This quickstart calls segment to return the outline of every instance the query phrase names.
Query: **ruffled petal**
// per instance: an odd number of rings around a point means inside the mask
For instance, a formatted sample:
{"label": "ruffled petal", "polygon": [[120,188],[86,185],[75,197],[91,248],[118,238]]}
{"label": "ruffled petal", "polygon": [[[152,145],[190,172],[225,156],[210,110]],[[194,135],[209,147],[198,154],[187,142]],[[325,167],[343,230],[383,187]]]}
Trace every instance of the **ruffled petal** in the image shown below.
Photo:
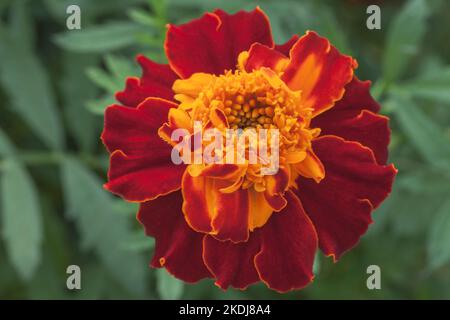
{"label": "ruffled petal", "polygon": [[131,77],[127,79],[124,91],[119,92],[115,95],[117,100],[126,106],[135,107],[147,98],[150,97],[157,97],[169,100],[174,100],[174,94],[172,90],[172,84],[178,77],[172,70],[169,65],[156,63],[142,55],[138,55],[137,60],[142,69],[142,74],[141,78]]}
{"label": "ruffled petal", "polygon": [[292,48],[294,44],[298,41],[299,37],[298,35],[293,35],[290,39],[283,44],[279,45],[275,45],[274,49],[286,56],[289,57],[291,48]]}
{"label": "ruffled petal", "polygon": [[244,67],[247,72],[252,72],[253,70],[257,70],[262,67],[266,67],[271,69],[277,72],[283,71],[289,62],[289,58],[276,50],[260,44],[258,43],[253,44],[248,52],[248,56],[245,63]]}
{"label": "ruffled petal", "polygon": [[291,60],[284,73],[281,79],[293,90],[302,90],[302,106],[313,109],[313,114],[317,115],[332,107],[336,101],[342,98],[345,85],[351,81],[353,77],[353,70],[356,66],[356,62],[351,57],[340,54],[336,48],[330,44],[326,38],[319,37],[315,32],[307,32],[307,34],[299,39],[290,51],[290,58]]}
{"label": "ruffled petal", "polygon": [[285,292],[290,290],[302,288],[312,281],[313,277],[312,269],[318,240],[316,232],[313,225],[305,212],[299,199],[290,191],[285,194],[288,204],[281,212],[273,214],[266,225],[259,229],[262,243],[260,252],[255,256],[255,265],[262,281],[269,287],[280,292]]}
{"label": "ruffled petal", "polygon": [[170,101],[157,98],[149,98],[139,105],[138,108],[130,108],[117,105],[113,105],[107,108],[105,112],[105,118],[104,129],[101,138],[104,144],[110,153],[119,150],[130,156],[147,155],[145,154],[153,153],[157,150],[167,150],[171,147],[158,136],[158,129],[167,119],[169,110],[178,106]]}
{"label": "ruffled petal", "polygon": [[169,110],[175,110],[176,104],[159,98],[148,98],[135,109],[116,105],[108,107],[105,114],[105,124],[102,139],[109,152],[112,152],[110,159],[110,165],[108,173],[108,181],[105,185],[106,189],[130,201],[142,202],[153,199],[160,195],[166,194],[180,188],[182,175],[186,167],[185,165],[174,165],[171,159],[172,148],[158,136],[157,132],[162,123],[166,121]]}
{"label": "ruffled petal", "polygon": [[225,193],[220,191],[231,184],[224,180],[201,176],[192,177],[187,170],[183,177],[182,186],[182,190],[184,201],[183,206],[183,210],[187,222],[195,231],[213,234],[215,238],[222,240],[231,240],[234,242],[247,241],[249,234],[248,219],[249,221],[249,198],[247,190],[239,189],[231,193]]}
{"label": "ruffled petal", "polygon": [[263,192],[257,192],[252,188],[248,189],[249,195],[249,204],[250,208],[249,215],[249,226],[250,232],[257,228],[264,226],[272,214],[274,210],[272,206],[267,201]]}
{"label": "ruffled petal", "polygon": [[254,264],[254,258],[260,249],[260,240],[259,233],[252,233],[248,241],[239,243],[234,243],[230,241],[220,241],[211,236],[205,236],[204,241],[203,258],[206,265],[216,280],[215,284],[221,288],[226,289],[230,286],[241,289],[245,289],[250,285],[260,280]]}
{"label": "ruffled petal", "polygon": [[304,160],[300,162],[293,165],[293,166],[297,173],[304,177],[314,179],[318,184],[325,176],[325,169],[321,161],[313,151],[311,150],[306,152],[306,156]]}
{"label": "ruffled petal", "polygon": [[141,204],[137,217],[141,224],[144,226],[146,234],[155,238],[155,246],[154,255],[151,262],[151,266],[157,268],[164,267],[172,274],[176,277],[184,281],[192,283],[212,276],[203,262],[202,254],[203,252],[203,239],[204,235],[194,231],[186,224],[181,210],[182,202],[182,196],[180,192],[174,192],[166,196],[147,202]]}
{"label": "ruffled petal", "polygon": [[188,167],[188,170],[191,176],[196,177],[200,176],[204,177],[208,177],[227,180],[233,180],[237,179],[245,173],[246,167],[245,165],[231,164],[207,164],[209,165],[201,164],[193,164]]}
{"label": "ruffled petal", "polygon": [[320,183],[300,177],[297,181],[298,188],[295,192],[301,200],[306,211],[313,222],[319,236],[320,247],[325,254],[330,255],[336,260],[346,251],[353,247],[366,231],[371,221],[371,213],[390,193],[396,170],[392,165],[386,166],[378,165],[372,151],[356,142],[350,142],[334,136],[324,136],[313,141],[313,147],[317,155],[323,163],[326,169],[326,176]]}
{"label": "ruffled petal", "polygon": [[370,81],[361,81],[354,77],[352,81],[345,87],[345,93],[343,98],[337,102],[333,108],[319,115],[312,120],[311,126],[321,128],[322,135],[336,135],[342,137],[346,140],[356,141],[372,149],[379,164],[385,164],[388,156],[388,147],[390,138],[389,121],[387,117],[381,116],[376,114],[380,108],[379,104],[374,100],[370,94]]}
{"label": "ruffled petal", "polygon": [[108,173],[108,181],[103,187],[113,193],[120,196],[129,201],[134,202],[143,202],[148,201],[177,190],[180,188],[183,174],[186,168],[185,164],[176,165],[171,162],[171,149],[166,150],[154,150],[158,151],[145,156],[128,156],[120,150],[113,152],[110,158],[110,165]]}
{"label": "ruffled petal", "polygon": [[249,49],[255,41],[273,48],[273,43],[270,26],[268,19],[261,9],[257,8],[251,12],[241,11],[231,15],[221,10],[217,10],[213,13],[207,13],[200,18],[179,26],[169,25],[165,46],[170,65],[180,77],[187,78],[198,71],[218,75],[223,74],[225,70],[235,70],[238,56],[241,52]]}
{"label": "ruffled petal", "polygon": [[264,176],[266,191],[265,189],[264,195],[266,202],[272,207],[274,211],[280,211],[285,207],[287,202],[283,195],[287,189],[289,185],[290,174],[289,167],[280,167],[278,173],[274,175],[270,175]]}

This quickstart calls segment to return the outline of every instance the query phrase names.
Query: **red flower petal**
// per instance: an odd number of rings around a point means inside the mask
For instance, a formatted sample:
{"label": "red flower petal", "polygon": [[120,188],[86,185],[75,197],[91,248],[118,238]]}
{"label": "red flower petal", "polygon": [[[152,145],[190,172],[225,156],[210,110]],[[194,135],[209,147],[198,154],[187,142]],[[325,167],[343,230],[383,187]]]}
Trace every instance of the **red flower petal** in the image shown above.
{"label": "red flower petal", "polygon": [[390,138],[390,132],[388,124],[389,119],[383,116],[376,115],[380,108],[379,104],[370,96],[370,81],[363,82],[354,77],[352,81],[345,87],[345,93],[343,98],[337,102],[333,108],[321,114],[313,119],[311,126],[321,128],[322,135],[336,135],[342,137],[346,140],[357,141],[372,149],[377,159],[378,163],[385,164],[388,156],[388,146]]}
{"label": "red flower petal", "polygon": [[242,11],[230,15],[220,9],[212,13],[207,13],[200,18],[179,26],[170,25],[167,34],[165,46],[168,59],[172,68],[181,78],[187,78],[194,73],[201,72],[209,73],[218,75],[223,74],[225,70],[235,70],[239,53],[248,50],[255,41],[273,48],[273,43],[269,21],[265,14],[258,8],[250,12]]}
{"label": "red flower petal", "polygon": [[167,118],[168,111],[177,105],[169,101],[157,98],[148,98],[135,109],[115,105],[108,107],[105,116],[105,127],[101,138],[109,151],[113,152],[110,159],[110,166],[108,174],[108,181],[105,185],[106,189],[130,201],[143,202],[173,191],[179,189],[181,184],[181,178],[186,166],[182,165],[176,166],[171,162],[171,147],[157,135],[158,128]]}
{"label": "red flower petal", "polygon": [[110,165],[108,173],[108,181],[103,187],[113,193],[120,196],[129,201],[136,202],[144,202],[175,191],[180,188],[183,174],[186,168],[185,164],[179,165],[174,165],[171,161],[170,148],[168,151],[164,150],[157,150],[153,153],[145,156],[127,156],[122,151],[118,150],[113,153],[110,158]]}
{"label": "red flower petal", "polygon": [[259,233],[252,233],[247,242],[235,243],[228,241],[220,241],[210,236],[204,237],[203,258],[206,265],[216,279],[216,284],[223,289],[227,289],[230,285],[235,288],[244,289],[250,285],[260,280],[259,276],[255,268],[254,261],[254,257],[260,250],[260,240]]}
{"label": "red flower petal", "polygon": [[279,51],[279,52],[288,57],[289,57],[291,48],[292,48],[299,38],[299,36],[297,35],[293,35],[288,41],[283,44],[279,45],[275,45],[275,50]]}
{"label": "red flower petal", "polygon": [[150,97],[157,97],[169,100],[174,100],[173,98],[174,94],[172,90],[172,84],[178,77],[171,69],[169,65],[156,63],[145,57],[145,56],[140,55],[136,57],[138,62],[141,66],[142,70],[142,74],[141,78],[131,77],[127,79],[125,90],[116,94],[116,99],[123,104],[130,107],[135,107],[147,98]]}
{"label": "red flower petal", "polygon": [[167,116],[170,109],[178,106],[170,101],[154,98],[149,98],[141,104],[136,109],[115,105],[108,107],[105,112],[105,120],[103,133],[101,138],[110,153],[116,150],[121,150],[126,154],[130,156],[143,155],[153,153],[158,149],[170,149],[170,146],[158,136],[158,129],[167,120]]}
{"label": "red flower petal", "polygon": [[230,240],[234,242],[247,241],[249,234],[248,219],[249,221],[249,198],[247,190],[240,189],[232,193],[224,193],[219,190],[227,187],[231,184],[226,181],[203,176],[193,177],[186,171],[183,177],[182,186],[182,190],[184,201],[183,206],[183,210],[187,222],[193,229],[200,232],[211,233],[216,238],[220,240]]}
{"label": "red flower petal", "polygon": [[182,202],[182,197],[180,192],[174,192],[166,196],[147,202],[141,204],[137,217],[139,221],[143,224],[146,234],[155,238],[155,252],[150,265],[157,268],[164,267],[172,274],[183,281],[190,282],[195,282],[207,277],[211,277],[210,273],[205,266],[202,259],[203,243],[203,234],[195,232],[186,224],[181,210]]}
{"label": "red flower petal", "polygon": [[350,141],[356,141],[371,149],[374,153],[376,159],[379,164],[386,164],[388,156],[388,146],[390,138],[389,119],[384,116],[378,115],[364,109],[358,116],[338,122],[329,125],[322,130],[323,134],[329,134],[338,136]]}
{"label": "red flower petal", "polygon": [[258,43],[253,44],[248,52],[248,58],[245,64],[245,68],[247,72],[251,72],[258,69],[262,67],[267,67],[277,71],[283,66],[287,64],[290,61],[287,57],[276,50],[260,44]]}
{"label": "red flower petal", "polygon": [[361,81],[355,75],[351,82],[346,85],[344,96],[340,100],[336,102],[333,108],[317,117],[312,120],[314,121],[321,121],[321,125],[326,126],[325,119],[332,121],[352,118],[360,114],[361,110],[368,110],[374,113],[378,113],[380,109],[380,105],[374,100],[370,93],[371,81]]}
{"label": "red flower petal", "polygon": [[285,207],[287,202],[283,195],[288,188],[290,176],[289,167],[280,167],[278,173],[274,175],[268,175],[264,177],[266,188],[264,196],[269,205],[276,211],[280,211]]}
{"label": "red flower petal", "polygon": [[294,289],[299,289],[307,285],[313,278],[312,268],[313,266],[315,253],[317,249],[317,235],[313,225],[305,212],[299,199],[289,190],[285,195],[288,203],[284,210],[278,213],[274,213],[269,220],[267,224],[260,229],[262,242],[261,252],[256,255],[255,260],[255,264],[261,279],[264,282],[271,288],[281,292],[285,292]]}
{"label": "red flower petal", "polygon": [[325,254],[330,255],[336,260],[347,250],[351,248],[358,242],[361,235],[365,233],[371,221],[371,213],[390,193],[396,170],[393,165],[387,166],[378,165],[372,151],[356,142],[350,142],[334,136],[324,136],[313,141],[313,149],[324,164],[326,172],[325,178],[319,183],[312,180],[299,177],[297,181],[299,189],[294,191],[301,200],[306,211],[313,222],[319,236],[320,247]]}
{"label": "red flower petal", "polygon": [[352,58],[348,56],[341,55],[335,47],[331,45],[327,39],[320,37],[315,32],[308,32],[306,35],[300,38],[290,51],[290,55],[291,61],[282,77],[286,84],[293,90],[302,90],[302,101],[304,106],[313,108],[315,116],[316,115],[332,107],[335,101],[341,99],[344,93],[344,86],[352,80],[353,76],[353,69],[356,65]]}

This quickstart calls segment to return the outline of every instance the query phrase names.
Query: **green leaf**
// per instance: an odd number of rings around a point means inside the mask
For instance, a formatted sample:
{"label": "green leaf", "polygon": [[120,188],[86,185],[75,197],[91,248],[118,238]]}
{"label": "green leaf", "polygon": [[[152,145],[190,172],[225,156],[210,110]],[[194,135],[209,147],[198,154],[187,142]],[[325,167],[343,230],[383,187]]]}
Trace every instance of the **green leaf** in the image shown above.
{"label": "green leaf", "polygon": [[392,104],[392,109],[405,135],[408,137],[412,144],[422,157],[432,165],[450,172],[450,140],[446,139],[442,131],[432,120],[428,118],[420,108],[413,100],[402,92],[396,92],[391,95],[390,100],[385,104]]}
{"label": "green leaf", "polygon": [[55,98],[46,71],[39,60],[32,51],[23,49],[23,45],[20,45],[21,38],[12,38],[5,30],[0,27],[0,63],[0,81],[3,85],[4,90],[8,93],[11,98],[12,104],[12,109],[18,112],[36,134],[39,137],[52,149],[61,149],[64,143],[63,138],[63,131],[60,123],[58,110],[56,106]]}
{"label": "green leaf", "polygon": [[450,173],[446,175],[442,170],[437,170],[432,167],[427,168],[423,168],[416,166],[413,172],[407,172],[407,174],[399,176],[396,180],[397,180],[396,185],[412,193],[419,194],[424,194],[433,195],[445,193],[449,191],[450,187]]}
{"label": "green leaf", "polygon": [[152,16],[146,11],[141,9],[132,9],[127,12],[127,13],[130,18],[131,19],[135,22],[144,25],[151,27],[159,27],[160,23],[159,21]]}
{"label": "green leaf", "polygon": [[137,4],[144,3],[144,0],[129,0],[125,1],[121,0],[94,0],[96,1],[88,0],[43,0],[44,3],[48,12],[57,19],[62,22],[67,18],[66,9],[69,5],[78,5],[82,11],[82,27],[85,20],[89,20],[99,15],[104,16],[108,14],[117,13],[117,12],[121,13],[125,10],[130,8],[130,6]]}
{"label": "green leaf", "polygon": [[426,30],[426,20],[430,14],[430,10],[425,0],[412,0],[406,2],[399,14],[395,18],[389,27],[386,46],[384,53],[383,66],[383,73],[385,82],[390,83],[396,80],[402,75],[411,59],[418,51],[420,42]]}
{"label": "green leaf", "polygon": [[21,278],[29,281],[40,262],[41,256],[42,229],[41,222],[41,213],[36,188],[31,178],[26,170],[16,161],[11,160],[5,162],[2,172],[0,188],[1,193],[2,229],[2,236],[5,242],[9,258]]}
{"label": "green leaf", "polygon": [[62,164],[62,182],[67,211],[67,215],[76,222],[78,230],[81,235],[81,247],[86,250],[94,250],[102,262],[116,280],[131,293],[142,294],[145,290],[145,279],[147,264],[140,254],[123,249],[123,244],[133,236],[129,218],[115,212],[114,198],[102,188],[102,182],[88,169],[74,158],[65,158]]}
{"label": "green leaf", "polygon": [[157,278],[157,290],[159,295],[162,299],[169,300],[173,300],[180,299],[183,293],[184,289],[184,284],[179,280],[174,277],[168,273],[166,269],[162,268],[156,270]]}
{"label": "green leaf", "polygon": [[88,110],[95,114],[103,115],[106,107],[116,102],[114,96],[117,91],[123,90],[126,77],[136,76],[139,71],[135,63],[128,59],[109,54],[105,58],[105,62],[108,72],[98,68],[92,68],[88,70],[88,76],[90,80],[107,91],[108,93],[104,96],[100,98],[87,101],[86,106]]}
{"label": "green leaf", "polygon": [[347,40],[345,36],[348,33],[343,32],[342,28],[331,7],[317,1],[313,3],[317,6],[314,12],[315,12],[318,17],[318,24],[317,31],[323,36],[327,37],[329,41],[343,53],[346,54],[350,54],[351,52]]}
{"label": "green leaf", "polygon": [[29,0],[17,0],[13,1],[10,12],[10,22],[11,38],[16,39],[21,39],[20,44],[24,46],[23,49],[25,50],[29,50],[33,47],[35,39],[33,20],[28,10],[29,6]]}
{"label": "green leaf", "polygon": [[86,102],[86,107],[88,110],[94,114],[103,116],[104,114],[105,109],[110,105],[116,103],[115,98],[109,94],[107,94],[107,95],[98,99],[96,99],[90,100]]}
{"label": "green leaf", "polygon": [[0,127],[0,156],[5,156],[10,155],[14,152],[14,148],[13,145],[9,139]]}
{"label": "green leaf", "polygon": [[152,238],[147,237],[144,232],[141,231],[143,230],[138,230],[129,240],[121,246],[125,250],[127,250],[133,252],[148,252],[154,248],[154,239]]}
{"label": "green leaf", "polygon": [[429,261],[428,261],[430,269],[435,269],[440,267],[446,264],[450,261],[450,193],[447,200],[441,207],[438,211],[436,216],[431,227],[428,242],[428,255]]}
{"label": "green leaf", "polygon": [[110,54],[105,57],[105,63],[109,72],[107,72],[99,68],[90,68],[87,70],[87,74],[91,81],[98,85],[100,87],[107,91],[112,95],[118,91],[122,90],[124,86],[125,80],[128,77],[136,76],[139,72],[136,64],[132,62],[133,60],[123,58]]}
{"label": "green leaf", "polygon": [[435,217],[435,212],[446,198],[446,194],[439,193],[433,194],[429,194],[421,192],[411,192],[399,185],[394,195],[390,198],[393,202],[390,207],[387,218],[390,228],[395,235],[410,237],[421,235],[421,236],[425,235],[429,226],[433,221]]}
{"label": "green leaf", "polygon": [[98,85],[100,87],[111,93],[115,92],[121,87],[122,83],[117,82],[116,80],[103,70],[99,68],[95,67],[92,67],[87,69],[87,75],[91,81]]}
{"label": "green leaf", "polygon": [[133,76],[137,76],[139,73],[139,69],[134,61],[130,59],[120,57],[112,54],[108,54],[105,58],[105,62],[108,69],[112,74],[120,85],[120,90],[124,86],[124,82],[127,77]]}
{"label": "green leaf", "polygon": [[136,37],[141,31],[145,31],[144,27],[138,24],[129,22],[111,22],[101,25],[87,27],[80,30],[71,30],[56,35],[55,38],[56,43],[63,48],[70,51],[82,53],[102,53],[127,47],[135,43]]}
{"label": "green leaf", "polygon": [[60,84],[63,95],[63,108],[68,130],[76,140],[80,148],[84,151],[91,151],[98,143],[98,137],[101,124],[95,116],[85,108],[86,101],[92,99],[97,95],[98,89],[90,82],[85,73],[86,67],[98,62],[98,58],[91,55],[83,55],[71,53],[63,53],[63,76]]}
{"label": "green leaf", "polygon": [[450,104],[450,67],[444,67],[446,68],[435,70],[432,72],[420,77],[410,81],[401,85],[401,90],[405,91],[412,96],[424,98],[435,101],[443,103]]}

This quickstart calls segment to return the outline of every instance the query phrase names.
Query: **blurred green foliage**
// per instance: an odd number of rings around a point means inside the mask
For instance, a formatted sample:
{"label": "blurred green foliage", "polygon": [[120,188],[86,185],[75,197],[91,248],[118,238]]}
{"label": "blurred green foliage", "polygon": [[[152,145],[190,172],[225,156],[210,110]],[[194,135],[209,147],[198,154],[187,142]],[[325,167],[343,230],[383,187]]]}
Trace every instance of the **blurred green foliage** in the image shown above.
{"label": "blurred green foliage", "polygon": [[[409,299],[450,298],[450,49],[448,40],[450,2],[437,0],[381,1],[382,30],[366,29],[366,1],[263,0],[259,1],[213,0],[134,0],[130,1],[108,0],[1,0],[0,8],[0,299],[33,298],[93,299],[100,298],[190,299],[331,298],[366,298]],[[123,88],[125,77],[140,74],[133,57],[140,52],[160,62],[165,61],[163,46],[166,23],[182,23],[218,7],[233,12],[240,9],[251,9],[260,4],[270,17],[276,42],[282,43],[293,34],[301,34],[310,28],[327,37],[343,52],[352,55],[359,61],[358,77],[374,80],[373,93],[383,105],[382,112],[391,117],[392,135],[390,161],[395,163],[399,173],[391,196],[374,214],[374,223],[355,249],[348,253],[336,264],[321,255],[317,257],[315,265],[316,280],[305,290],[279,295],[258,284],[243,292],[235,290],[221,291],[209,279],[195,285],[186,285],[162,271],[147,268],[154,244],[135,220],[136,206],[115,198],[102,189],[108,162],[107,155],[99,139],[105,106],[114,102],[113,93]],[[66,267],[71,264],[80,265],[82,272],[82,290],[73,292],[66,289]],[[71,4],[79,4],[82,15],[82,30],[66,30],[66,7]],[[368,291],[366,268],[372,264],[380,265],[382,273],[382,290]]]}

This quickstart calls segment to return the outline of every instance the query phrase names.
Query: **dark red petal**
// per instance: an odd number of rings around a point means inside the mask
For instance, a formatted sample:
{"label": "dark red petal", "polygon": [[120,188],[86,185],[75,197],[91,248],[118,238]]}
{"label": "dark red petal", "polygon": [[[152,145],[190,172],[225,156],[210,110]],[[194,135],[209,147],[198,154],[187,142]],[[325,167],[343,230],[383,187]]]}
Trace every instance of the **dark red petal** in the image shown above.
{"label": "dark red petal", "polygon": [[[218,192],[215,202],[216,202],[217,213],[212,222],[213,229],[218,232],[214,236],[215,238],[222,241],[229,240],[236,242],[247,241],[249,237],[249,214],[250,208],[248,190],[240,189],[231,193],[224,193]],[[218,187],[223,188],[229,185],[220,181]]]}
{"label": "dark red petal", "polygon": [[283,195],[288,188],[289,183],[290,175],[289,167],[285,167],[281,166],[278,172],[274,175],[267,175],[264,177],[266,189],[264,193],[264,197],[268,204],[277,212],[281,210],[285,207],[287,202]]}
{"label": "dark red petal", "polygon": [[289,57],[292,46],[296,43],[299,38],[299,36],[297,35],[293,35],[288,41],[283,44],[279,45],[275,45],[275,50],[279,51],[279,52],[288,57]]}
{"label": "dark red petal", "polygon": [[249,204],[248,191],[241,189],[232,193],[222,193],[220,189],[230,186],[227,181],[200,176],[192,177],[187,170],[183,177],[182,186],[182,190],[184,201],[183,206],[183,210],[187,222],[193,229],[199,232],[212,233],[218,240],[231,240],[234,242],[247,241],[249,234],[248,226]]}
{"label": "dark red petal", "polygon": [[280,194],[269,194],[268,192],[264,192],[264,197],[267,202],[274,211],[281,211],[287,204],[287,202],[284,196]]}
{"label": "dark red petal", "polygon": [[177,106],[173,103],[159,98],[148,98],[135,109],[115,105],[108,108],[105,115],[105,127],[101,138],[111,154],[108,176],[108,181],[105,185],[106,189],[128,200],[141,202],[149,200],[180,188],[182,175],[185,169],[185,165],[175,166],[171,160],[171,147],[159,137],[157,133],[159,127],[166,120],[169,109]]}
{"label": "dark red petal", "polygon": [[279,71],[281,67],[286,65],[290,61],[287,57],[276,50],[260,44],[258,43],[253,44],[248,52],[248,58],[245,64],[245,68],[247,72],[251,72],[258,69],[262,67],[267,67],[273,70]]}
{"label": "dark red petal", "polygon": [[211,276],[204,264],[202,256],[203,248],[203,239],[204,235],[194,231],[186,224],[181,210],[182,202],[182,197],[180,192],[174,192],[166,196],[161,197],[149,202],[142,203],[139,211],[137,217],[145,229],[146,234],[155,238],[155,250],[151,265],[156,268],[164,267],[172,274],[176,277],[184,281],[192,283]]}
{"label": "dark red petal", "polygon": [[307,34],[299,39],[290,51],[290,58],[291,60],[284,73],[281,79],[293,90],[302,90],[302,103],[304,107],[312,107],[314,115],[317,115],[332,107],[334,103],[342,98],[345,85],[351,81],[353,77],[353,70],[356,66],[356,62],[351,57],[340,54],[338,50],[330,44],[327,39],[319,36],[313,32],[307,32]]}
{"label": "dark red petal", "polygon": [[116,94],[116,99],[123,104],[130,107],[135,107],[147,98],[150,97],[157,97],[169,100],[174,100],[174,95],[172,88],[173,83],[178,77],[171,69],[169,65],[156,63],[142,55],[138,55],[137,60],[142,69],[142,75],[140,79],[139,78],[131,77],[127,79],[125,90]]}
{"label": "dark red petal", "polygon": [[254,257],[260,250],[260,240],[259,233],[253,232],[247,242],[235,243],[228,241],[220,241],[210,236],[204,237],[204,250],[203,257],[206,265],[216,279],[216,284],[223,289],[227,289],[230,285],[235,288],[244,289],[250,285],[260,280],[254,264]]}
{"label": "dark red petal", "polygon": [[168,112],[171,108],[175,108],[177,105],[169,101],[155,98],[149,98],[134,109],[117,105],[113,105],[107,108],[105,112],[105,119],[104,128],[101,139],[110,153],[119,150],[130,156],[144,155],[155,152],[160,149],[170,149],[170,146],[158,136],[158,129],[167,119]]}
{"label": "dark red petal", "polygon": [[201,72],[209,73],[218,75],[223,74],[225,70],[235,70],[238,56],[241,52],[249,49],[255,41],[273,48],[273,43],[269,21],[265,14],[258,8],[250,12],[242,11],[230,15],[220,9],[212,13],[207,13],[200,18],[179,26],[170,25],[167,34],[165,46],[168,59],[172,68],[181,78],[187,78],[194,73]]}
{"label": "dark red petal", "polygon": [[374,100],[370,93],[371,81],[361,81],[355,75],[351,82],[346,85],[344,96],[340,100],[335,103],[334,107],[325,113],[322,114],[313,119],[313,123],[320,120],[323,125],[326,119],[330,121],[342,120],[345,119],[352,118],[360,114],[361,110],[368,110],[378,114],[381,106]]}
{"label": "dark red petal", "polygon": [[390,138],[389,119],[384,116],[378,115],[364,109],[359,115],[352,118],[346,119],[339,122],[329,123],[325,127],[321,127],[323,134],[336,135],[350,141],[356,141],[371,149],[374,153],[376,159],[379,164],[386,164],[388,157],[388,147]]}
{"label": "dark red petal", "polygon": [[313,141],[313,149],[325,166],[326,176],[319,184],[310,179],[301,178],[297,180],[298,188],[295,192],[301,200],[305,209],[316,228],[319,238],[320,248],[328,255],[332,255],[335,260],[355,245],[366,231],[371,221],[371,213],[390,193],[396,170],[393,165],[385,166],[377,164],[373,152],[369,149],[356,142],[350,142],[335,136],[324,136]]}
{"label": "dark red petal", "polygon": [[110,167],[108,173],[108,182],[103,186],[109,191],[120,196],[129,201],[136,202],[144,202],[180,189],[182,176],[186,168],[185,164],[179,165],[174,165],[171,161],[171,148],[164,150],[154,150],[154,153],[144,156],[128,156],[118,149],[110,156]]}
{"label": "dark red petal", "polygon": [[320,127],[323,135],[335,135],[340,136],[347,140],[356,141],[372,149],[377,159],[378,163],[385,164],[388,156],[388,146],[390,138],[390,132],[388,124],[389,119],[383,116],[376,115],[380,108],[379,104],[374,100],[370,94],[370,81],[363,82],[354,77],[352,81],[345,87],[345,93],[343,98],[337,102],[334,107],[314,118],[311,125],[313,127]]}
{"label": "dark red petal", "polygon": [[261,279],[271,288],[281,292],[302,288],[312,281],[313,277],[312,269],[318,240],[316,232],[313,225],[305,212],[299,199],[290,191],[285,194],[288,204],[280,213],[274,213],[266,224],[260,229],[262,245],[261,252],[256,255],[255,260],[255,264]]}

